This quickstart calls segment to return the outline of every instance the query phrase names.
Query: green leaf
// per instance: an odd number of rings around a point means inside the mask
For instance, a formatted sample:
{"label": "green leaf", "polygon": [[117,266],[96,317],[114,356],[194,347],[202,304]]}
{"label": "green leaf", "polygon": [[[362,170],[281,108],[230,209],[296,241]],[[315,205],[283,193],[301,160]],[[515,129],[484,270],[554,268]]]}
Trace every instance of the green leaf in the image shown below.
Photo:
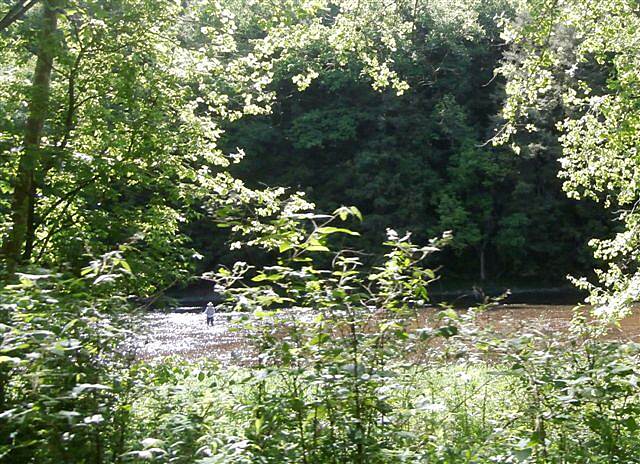
{"label": "green leaf", "polygon": [[264,422],[264,417],[262,416],[255,418],[254,424],[255,432],[259,435],[262,429]]}
{"label": "green leaf", "polygon": [[282,253],[294,248],[294,246],[293,244],[289,242],[286,242],[279,245],[279,252]]}
{"label": "green leaf", "polygon": [[532,449],[530,448],[524,448],[526,449],[517,450],[513,451],[513,454],[516,459],[520,462],[524,462],[528,460],[531,457],[532,453]]}
{"label": "green leaf", "polygon": [[363,216],[362,214],[357,207],[353,206],[352,206],[349,208],[352,214],[359,219],[360,222],[364,221],[363,220]]}
{"label": "green leaf", "polygon": [[354,236],[359,236],[360,234],[359,233],[345,228],[340,228],[327,226],[325,227],[321,227],[316,230],[317,233],[328,235],[329,234],[338,233],[342,233]]}
{"label": "green leaf", "polygon": [[131,274],[132,272],[132,270],[129,264],[126,260],[120,258],[119,263],[127,272]]}
{"label": "green leaf", "polygon": [[252,278],[251,280],[255,282],[270,281],[274,282],[280,280],[284,278],[284,275],[280,274],[272,274],[268,275],[263,273]]}
{"label": "green leaf", "polygon": [[4,356],[0,356],[0,364],[12,364],[16,365],[20,363],[21,359],[16,357],[12,357],[6,356],[2,355]]}
{"label": "green leaf", "polygon": [[458,334],[458,328],[455,326],[444,326],[446,327],[441,327],[437,329],[437,333],[442,336],[446,338],[449,338]]}
{"label": "green leaf", "polygon": [[323,245],[310,245],[304,248],[306,249],[304,250],[309,251],[328,252],[331,250],[327,247]]}

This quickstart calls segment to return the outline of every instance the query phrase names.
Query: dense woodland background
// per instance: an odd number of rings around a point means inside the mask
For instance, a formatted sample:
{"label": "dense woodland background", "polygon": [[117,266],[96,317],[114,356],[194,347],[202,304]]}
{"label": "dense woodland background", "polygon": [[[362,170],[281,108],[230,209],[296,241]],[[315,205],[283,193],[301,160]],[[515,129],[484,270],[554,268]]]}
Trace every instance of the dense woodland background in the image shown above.
{"label": "dense woodland background", "polygon": [[[505,77],[497,73],[500,66],[521,60],[518,49],[505,45],[500,20],[519,14],[504,1],[464,4],[462,15],[446,18],[446,4],[407,10],[413,28],[393,54],[393,68],[409,86],[400,97],[394,89],[374,90],[357,60],[340,67],[320,63],[311,67],[318,77],[302,88],[292,80],[306,59],[316,60],[323,55],[317,43],[307,44],[300,55],[281,60],[265,90],[273,91],[269,114],[214,118],[220,153],[245,152],[244,162],[230,166],[230,172],[250,187],[285,186],[291,192],[300,191],[324,213],[343,205],[357,205],[364,217],[361,240],[349,244],[376,256],[387,228],[411,232],[419,243],[450,229],[455,238],[437,260],[444,265],[443,281],[453,287],[490,286],[548,287],[566,284],[566,275],[589,275],[595,263],[588,239],[610,235],[615,225],[600,205],[588,200],[580,202],[566,198],[558,174],[561,151],[554,122],[564,114],[563,104],[554,92],[547,94],[545,111],[536,115],[537,132],[520,131],[510,145],[493,146],[492,139],[505,124],[499,115],[505,100]],[[86,148],[101,153],[113,148],[81,142],[82,126],[102,119],[100,132],[119,125],[118,118],[129,118],[117,143],[141,153],[159,149],[157,135],[144,135],[143,112],[158,120],[157,134],[176,129],[161,120],[153,101],[159,76],[149,77],[147,91],[130,87],[139,77],[135,61],[151,51],[141,52],[123,69],[117,64],[110,77],[92,67],[90,45],[85,52],[67,51],[65,78],[54,88],[54,119],[47,125],[53,153],[59,152],[43,170],[55,180],[36,190],[29,242],[23,256],[45,265],[63,261],[76,270],[87,264],[87,251],[93,255],[128,240],[153,250],[140,260],[157,271],[149,280],[150,288],[165,288],[185,268],[196,274],[239,258],[258,259],[254,251],[231,252],[229,235],[217,226],[216,214],[208,214],[207,200],[200,194],[181,193],[185,173],[178,170],[166,177],[155,192],[134,179],[153,179],[155,167],[125,160],[88,169],[82,161]],[[255,5],[250,14],[238,15],[237,48],[251,50],[253,40],[261,36],[266,11]],[[14,100],[4,100],[3,170],[15,169],[11,148],[19,139],[22,123],[14,115]],[[0,207],[6,230],[11,215],[10,186],[5,182]],[[149,226],[164,239],[139,242],[145,226],[163,220],[167,229]],[[185,30],[188,48],[206,44],[198,31]],[[559,35],[557,46],[573,47],[571,35]],[[597,73],[580,70],[594,86],[601,85]],[[183,258],[169,257],[163,242],[180,251]],[[178,206],[180,196],[192,196],[188,211]],[[99,114],[99,100],[104,99],[112,115]],[[24,84],[7,81],[5,91],[11,93]],[[68,145],[75,145],[77,154],[64,161]],[[138,115],[124,110],[131,101],[136,103]],[[274,260],[263,256],[258,260],[266,264]],[[15,27],[29,29],[29,20]],[[103,90],[90,81],[103,82]],[[237,84],[218,82],[223,88]],[[243,7],[229,2],[231,10]],[[76,165],[74,175],[66,167]]]}
{"label": "dense woodland background", "polygon": [[[537,114],[538,131],[519,133],[510,146],[493,147],[492,139],[505,123],[499,115],[505,100],[504,77],[496,73],[503,62],[519,62],[518,52],[505,45],[497,18],[516,14],[502,2],[483,2],[477,8],[479,31],[471,32],[452,28],[433,32],[437,12],[425,12],[413,31],[409,44],[393,56],[399,73],[409,82],[409,89],[400,97],[392,90],[378,92],[359,77],[360,68],[327,70],[301,93],[285,74],[275,81],[276,99],[271,115],[248,117],[227,125],[220,145],[230,153],[242,148],[247,157],[231,171],[252,186],[279,185],[302,191],[323,211],[331,211],[344,204],[357,206],[364,215],[362,240],[356,245],[374,254],[379,252],[387,227],[410,232],[420,243],[449,229],[455,235],[450,245],[436,260],[444,265],[443,282],[451,287],[478,285],[544,287],[567,284],[566,275],[588,275],[596,264],[588,240],[611,234],[614,226],[602,206],[592,201],[579,202],[567,198],[558,175],[561,150],[553,121],[564,113],[558,95],[549,94],[544,113]],[[198,249],[205,250],[204,268],[209,267],[227,254],[212,229],[201,223],[190,235]],[[559,46],[572,46],[570,37],[558,37]],[[599,83],[595,73],[589,81]]]}

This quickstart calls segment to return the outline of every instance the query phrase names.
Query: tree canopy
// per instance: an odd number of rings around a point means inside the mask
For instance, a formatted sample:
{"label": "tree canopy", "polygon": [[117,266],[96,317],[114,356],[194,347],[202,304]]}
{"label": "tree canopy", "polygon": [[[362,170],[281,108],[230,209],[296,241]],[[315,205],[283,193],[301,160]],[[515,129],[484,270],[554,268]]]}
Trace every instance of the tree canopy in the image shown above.
{"label": "tree canopy", "polygon": [[407,86],[392,68],[388,52],[395,47],[395,37],[405,33],[398,11],[391,7],[383,16],[372,1],[362,8],[352,2],[277,2],[269,7],[263,3],[142,1],[76,2],[59,0],[43,2],[9,25],[2,37],[2,115],[3,225],[3,253],[10,269],[23,261],[78,270],[92,257],[120,248],[130,262],[141,291],[150,292],[185,276],[195,260],[183,225],[205,214],[209,196],[218,204],[240,204],[251,197],[267,203],[271,195],[249,190],[228,174],[228,166],[241,158],[240,153],[224,153],[218,146],[223,124],[249,114],[266,114],[275,97],[270,85],[276,73],[287,72],[298,87],[305,88],[317,75],[317,66],[344,66],[355,60],[375,88],[393,87],[399,93]]}
{"label": "tree canopy", "polygon": [[592,291],[591,301],[600,307],[603,313],[617,316],[638,298],[640,276],[637,272],[638,211],[636,207],[638,199],[637,177],[638,167],[636,154],[639,130],[638,95],[640,76],[638,69],[638,16],[636,2],[615,0],[599,2],[555,2],[535,1],[527,2],[527,14],[508,24],[503,34],[512,49],[518,50],[522,58],[518,61],[505,62],[501,71],[508,79],[506,104],[503,112],[508,122],[502,130],[501,137],[505,138],[517,131],[537,132],[538,115],[553,107],[557,108],[551,120],[556,126],[562,151],[560,176],[564,181],[564,189],[570,198],[595,200],[616,212],[619,231],[611,238],[601,236],[591,242],[596,256],[606,264],[604,269],[598,272],[599,288],[591,286],[584,279],[578,283]]}

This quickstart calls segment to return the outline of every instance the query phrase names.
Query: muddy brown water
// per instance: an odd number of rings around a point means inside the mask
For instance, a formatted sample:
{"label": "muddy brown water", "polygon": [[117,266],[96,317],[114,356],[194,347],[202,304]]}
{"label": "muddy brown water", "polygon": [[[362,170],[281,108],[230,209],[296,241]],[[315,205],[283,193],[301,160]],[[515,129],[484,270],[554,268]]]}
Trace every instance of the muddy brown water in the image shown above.
{"label": "muddy brown water", "polygon": [[[159,359],[170,356],[175,356],[186,359],[195,359],[206,358],[218,360],[224,364],[244,364],[253,358],[252,351],[243,332],[235,328],[242,313],[219,313],[214,316],[214,326],[207,326],[205,316],[200,313],[154,313],[145,317],[141,330],[138,352],[138,356],[143,359]],[[488,324],[505,333],[515,333],[534,330],[546,333],[562,332],[568,330],[573,313],[573,306],[559,305],[504,305],[493,308],[479,317],[483,325]],[[640,308],[636,308],[631,315],[622,320],[619,328],[612,328],[611,333],[613,337],[627,340],[640,341]],[[426,309],[426,313],[434,310]]]}

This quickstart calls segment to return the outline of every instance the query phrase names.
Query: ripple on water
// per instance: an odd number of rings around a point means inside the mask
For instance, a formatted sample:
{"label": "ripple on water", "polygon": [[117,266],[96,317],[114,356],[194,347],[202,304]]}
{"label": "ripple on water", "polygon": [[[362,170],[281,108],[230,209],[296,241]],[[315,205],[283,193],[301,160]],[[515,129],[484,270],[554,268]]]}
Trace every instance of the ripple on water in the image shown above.
{"label": "ripple on water", "polygon": [[138,354],[141,359],[150,359],[176,355],[188,359],[207,358],[219,361],[226,364],[231,363],[243,363],[252,359],[251,351],[247,343],[245,334],[240,331],[231,330],[240,313],[219,313],[214,316],[214,323],[211,327],[206,325],[206,315],[199,313],[153,313],[144,317],[140,334]]}
{"label": "ripple on water", "polygon": [[[215,315],[213,326],[206,326],[206,316],[201,313],[184,313],[152,313],[144,317],[139,334],[137,354],[142,359],[155,359],[171,356],[177,356],[187,359],[198,359],[205,358],[219,361],[224,364],[250,364],[255,358],[247,339],[246,333],[241,330],[232,330],[236,321],[243,313],[219,313]],[[481,324],[490,324],[501,332],[512,333],[534,329],[549,333],[567,331],[573,314],[572,306],[522,305],[504,305],[491,310],[482,315],[480,319]],[[640,340],[640,309],[636,308],[633,313],[622,321],[619,329],[612,330],[612,337],[625,339]],[[426,309],[422,317],[427,317],[431,309]],[[311,317],[308,313],[302,317]]]}

